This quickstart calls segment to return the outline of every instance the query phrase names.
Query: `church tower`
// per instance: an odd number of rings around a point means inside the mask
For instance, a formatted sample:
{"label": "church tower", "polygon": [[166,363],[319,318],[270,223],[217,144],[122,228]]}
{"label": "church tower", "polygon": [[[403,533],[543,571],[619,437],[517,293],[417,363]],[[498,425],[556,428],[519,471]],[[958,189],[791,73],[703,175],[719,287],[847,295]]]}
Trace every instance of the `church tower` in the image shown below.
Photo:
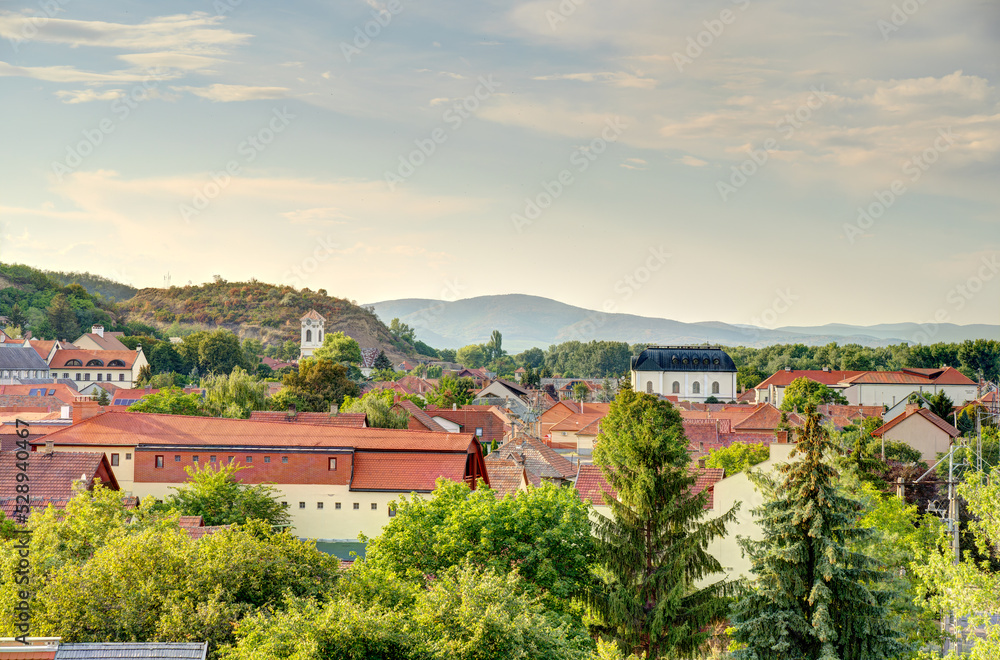
{"label": "church tower", "polygon": [[326,319],[315,310],[311,310],[301,318],[300,359],[312,356],[315,349],[320,348],[323,344],[325,324]]}

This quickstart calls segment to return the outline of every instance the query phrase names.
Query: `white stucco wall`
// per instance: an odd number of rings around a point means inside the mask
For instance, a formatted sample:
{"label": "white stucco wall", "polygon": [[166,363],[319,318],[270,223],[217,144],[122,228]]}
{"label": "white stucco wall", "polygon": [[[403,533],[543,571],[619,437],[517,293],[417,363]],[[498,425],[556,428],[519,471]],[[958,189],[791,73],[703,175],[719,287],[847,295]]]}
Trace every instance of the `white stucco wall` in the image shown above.
{"label": "white stucco wall", "polygon": [[973,400],[976,395],[976,387],[963,385],[940,385],[936,386],[905,384],[855,384],[841,391],[851,405],[885,405],[891,407],[896,404],[907,399],[911,393],[921,391],[927,396],[931,396],[942,390],[957,405]]}
{"label": "white stucco wall", "polygon": [[[633,389],[638,392],[650,392],[657,394],[678,396],[680,400],[703,401],[709,397],[714,396],[721,401],[727,402],[737,398],[737,383],[736,372],[700,371],[631,371],[631,380]],[[711,385],[716,381],[719,385],[719,393],[713,393]],[[695,382],[700,383],[700,393],[694,394],[693,388]],[[679,383],[679,392],[672,391],[674,382]]]}

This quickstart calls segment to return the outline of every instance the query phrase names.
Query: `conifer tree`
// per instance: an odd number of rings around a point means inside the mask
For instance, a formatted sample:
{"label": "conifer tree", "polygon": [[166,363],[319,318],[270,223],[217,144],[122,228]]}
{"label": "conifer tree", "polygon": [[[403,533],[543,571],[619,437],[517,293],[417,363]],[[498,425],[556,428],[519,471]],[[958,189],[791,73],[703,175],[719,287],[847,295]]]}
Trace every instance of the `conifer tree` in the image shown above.
{"label": "conifer tree", "polygon": [[854,549],[873,532],[855,525],[862,512],[862,504],[838,493],[835,487],[836,472],[827,459],[834,446],[814,409],[808,412],[806,424],[797,433],[796,455],[801,457],[781,467],[778,482],[770,500],[753,512],[761,521],[763,540],[741,542],[751,559],[753,578],[746,591],[735,601],[732,618],[734,640],[743,647],[734,654],[739,660],[880,660],[900,657],[904,650],[899,631],[894,629],[889,606],[893,593],[888,587],[890,577],[876,560]]}
{"label": "conifer tree", "polygon": [[373,364],[373,368],[377,370],[393,369],[393,365],[390,359],[386,356],[385,352],[380,350],[379,354]]}
{"label": "conifer tree", "polygon": [[706,522],[707,491],[692,496],[691,490],[696,481],[679,413],[670,403],[623,386],[602,422],[593,457],[617,496],[604,495],[613,517],[601,517],[595,524],[600,560],[607,574],[602,584],[588,593],[588,601],[603,621],[603,627],[627,652],[645,653],[647,659],[693,656],[711,636],[710,625],[725,615],[728,584],[721,580],[699,588],[695,583],[722,570],[720,563],[706,550],[712,540],[725,534],[725,525],[735,517],[735,509]]}

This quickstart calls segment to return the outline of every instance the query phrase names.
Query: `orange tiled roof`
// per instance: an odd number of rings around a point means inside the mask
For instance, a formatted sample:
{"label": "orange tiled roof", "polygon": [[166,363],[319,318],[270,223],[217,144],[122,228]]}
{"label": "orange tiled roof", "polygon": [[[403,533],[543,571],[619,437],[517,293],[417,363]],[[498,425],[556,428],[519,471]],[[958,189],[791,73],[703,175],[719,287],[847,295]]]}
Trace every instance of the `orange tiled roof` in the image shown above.
{"label": "orange tiled roof", "polygon": [[103,337],[96,333],[86,333],[76,340],[77,342],[85,336],[100,346],[102,350],[108,350],[123,351],[129,349],[119,339],[120,333],[105,332]]}
{"label": "orange tiled roof", "polygon": [[484,444],[490,444],[494,439],[500,442],[510,429],[503,419],[497,413],[496,409],[492,406],[475,406],[469,405],[453,410],[449,408],[441,408],[433,406],[427,406],[424,411],[430,418],[438,417],[460,425],[462,433],[474,433],[478,427],[484,429],[479,441]]}
{"label": "orange tiled roof", "polygon": [[287,411],[252,411],[249,419],[255,421],[292,422],[354,428],[364,428],[366,423],[366,415],[362,413],[343,413],[333,414],[322,412],[297,412],[295,416],[289,416]]}
{"label": "orange tiled roof", "polygon": [[594,504],[599,506],[604,504],[603,493],[609,493],[613,498],[617,496],[615,491],[607,482],[604,477],[600,467],[596,465],[580,465],[578,474],[575,485],[581,500],[589,500]]}
{"label": "orange tiled roof", "polygon": [[[67,499],[73,496],[73,482],[80,480],[82,475],[88,484],[98,475],[106,459],[103,454],[90,452],[56,452],[49,454],[42,452],[32,452],[29,459],[27,473],[30,480],[30,494],[31,498],[54,499]],[[0,452],[0,498],[16,498],[16,476],[19,471],[15,452]],[[117,483],[111,482],[104,485],[117,490]],[[109,466],[104,467],[109,472]]]}
{"label": "orange tiled roof", "polygon": [[967,385],[974,386],[976,383],[957,370],[951,367],[946,367],[942,369],[908,369],[892,372],[873,371],[863,372],[844,381],[849,384],[907,384],[920,385],[924,384],[945,385]]}
{"label": "orange tiled roof", "polygon": [[303,423],[290,423],[146,413],[106,412],[50,434],[48,438],[61,446],[88,445],[136,446],[140,444],[153,445],[302,447],[352,447],[358,449],[378,449],[396,451],[444,451],[467,452],[475,439],[469,433],[443,433],[390,429],[365,428],[361,429]]}
{"label": "orange tiled roof", "polygon": [[429,492],[434,489],[436,479],[441,477],[461,483],[464,479],[467,454],[442,453],[368,452],[356,452],[353,461],[353,473],[350,487],[352,491],[374,491]]}
{"label": "orange tiled roof", "polygon": [[785,387],[798,378],[806,378],[830,386],[836,385],[847,379],[863,374],[865,371],[821,370],[809,370],[797,369],[783,370],[777,372],[756,386],[757,390],[766,389],[770,386]]}
{"label": "orange tiled roof", "polygon": [[[71,368],[131,369],[138,355],[136,351],[91,350],[79,349],[58,349],[50,362],[50,369],[66,368],[66,362],[73,359],[79,359],[83,366]],[[104,364],[98,367],[86,367],[87,363],[94,359],[101,360]],[[110,367],[106,365],[113,360],[120,360],[126,365],[123,367]]]}
{"label": "orange tiled roof", "polygon": [[320,321],[326,321],[326,319],[314,309],[312,309],[301,317],[300,316],[300,320],[308,319]]}
{"label": "orange tiled roof", "polygon": [[523,463],[529,476],[570,480],[577,474],[577,468],[567,459],[540,441],[527,437],[516,439],[507,442],[486,457],[487,461],[512,460]]}
{"label": "orange tiled roof", "polygon": [[714,495],[714,485],[724,477],[724,469],[720,468],[699,468],[696,472],[696,481],[691,490],[692,495],[696,495],[706,489],[709,491],[706,508],[712,508]]}
{"label": "orange tiled roof", "polygon": [[872,432],[872,436],[880,437],[900,424],[905,420],[917,414],[933,424],[953,438],[957,437],[961,434],[959,430],[928,409],[924,408],[920,408],[915,410],[911,410],[897,416],[887,423]]}
{"label": "orange tiled roof", "polygon": [[490,479],[491,488],[500,499],[510,495],[515,495],[527,480],[524,467],[511,460],[498,460],[487,462],[487,469]]}
{"label": "orange tiled roof", "polygon": [[409,413],[410,417],[408,424],[408,428],[415,430],[425,430],[441,432],[447,432],[447,430],[410,400],[405,399],[401,399],[394,405],[400,407]]}

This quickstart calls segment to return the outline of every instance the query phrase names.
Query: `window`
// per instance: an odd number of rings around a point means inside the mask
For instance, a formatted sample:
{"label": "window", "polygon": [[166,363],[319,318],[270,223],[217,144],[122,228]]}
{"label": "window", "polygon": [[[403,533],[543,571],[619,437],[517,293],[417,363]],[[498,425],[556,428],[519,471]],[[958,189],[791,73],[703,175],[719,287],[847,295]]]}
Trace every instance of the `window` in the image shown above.
{"label": "window", "polygon": [[87,362],[86,366],[90,367],[103,366],[104,366],[104,362],[102,360],[98,359],[92,359]]}
{"label": "window", "polygon": [[353,504],[353,509],[355,510],[359,510],[360,508],[360,504],[356,502],[354,503]]}
{"label": "window", "polygon": [[330,457],[328,460],[328,469],[334,472],[337,468],[337,458],[335,457]]}
{"label": "window", "polygon": [[323,340],[323,331],[318,329],[317,334],[317,341],[321,343]]}
{"label": "window", "polygon": [[65,372],[63,374],[63,379],[68,379],[70,378],[70,374]]}
{"label": "window", "polygon": [[198,463],[199,461],[199,456],[197,455],[193,455],[192,459],[193,463]]}
{"label": "window", "polygon": [[117,453],[112,453],[111,456],[111,465],[114,466],[118,466],[119,464],[119,454]]}
{"label": "window", "polygon": [[84,373],[84,381],[90,381],[90,373]]}
{"label": "window", "polygon": [[679,381],[674,381],[672,385],[672,393],[676,394],[680,393],[680,385]]}
{"label": "window", "polygon": [[335,509],[340,510],[341,508],[341,504],[340,502],[336,502],[335,505]]}
{"label": "window", "polygon": [[123,374],[119,374],[119,381],[124,381],[125,379],[125,374],[121,373]]}
{"label": "window", "polygon": [[692,384],[692,393],[697,394],[701,393],[700,392],[700,382],[696,381]]}
{"label": "window", "polygon": [[74,379],[77,381],[81,381],[81,377],[80,373],[75,373]]}
{"label": "window", "polygon": [[109,361],[107,366],[110,367],[122,367],[122,368],[126,366],[124,362],[123,361],[119,359]]}
{"label": "window", "polygon": [[234,461],[234,457],[233,456],[229,456],[228,458],[228,462],[231,463]]}
{"label": "window", "polygon": [[653,383],[652,381],[648,381],[646,385],[646,393],[653,393]]}
{"label": "window", "polygon": [[102,381],[103,375],[104,374],[98,373],[97,372],[96,379],[98,381]]}
{"label": "window", "polygon": [[373,503],[375,502],[371,503],[371,510],[377,510],[377,503]]}
{"label": "window", "polygon": [[106,376],[106,380],[108,381],[112,381],[112,375],[111,373],[107,373]]}
{"label": "window", "polygon": [[309,343],[312,341],[312,331],[308,329],[306,331],[306,342]]}
{"label": "window", "polygon": [[720,392],[720,386],[718,382],[714,381],[712,384],[712,394],[719,394]]}
{"label": "window", "polygon": [[283,456],[282,459],[282,463],[288,463],[288,458],[287,456]]}
{"label": "window", "polygon": [[155,467],[158,468],[163,468],[164,466],[164,457],[161,455],[156,455],[155,458]]}
{"label": "window", "polygon": [[288,506],[289,506],[287,501],[282,501],[281,504],[284,508],[288,508]]}
{"label": "window", "polygon": [[306,503],[304,501],[300,501],[299,503],[299,507],[300,509],[304,509],[306,507]]}
{"label": "window", "polygon": [[215,455],[211,455],[209,460],[211,464],[212,463],[216,463],[217,462],[217,458]]}
{"label": "window", "polygon": [[264,463],[270,463],[270,458],[269,456],[265,456],[263,460]]}
{"label": "window", "polygon": [[320,502],[317,502],[317,509],[322,509],[324,508],[324,504],[321,500]]}
{"label": "window", "polygon": [[483,435],[483,428],[481,427],[477,427],[475,431],[476,436],[481,438]]}
{"label": "window", "polygon": [[131,460],[132,456],[131,453],[126,453],[125,458],[125,460]]}
{"label": "window", "polygon": [[180,462],[181,460],[181,456],[179,455],[175,455],[174,458],[175,462]]}
{"label": "window", "polygon": [[82,362],[78,359],[71,359],[71,360],[66,361],[65,366],[82,366]]}
{"label": "window", "polygon": [[395,509],[393,507],[389,507],[388,510],[388,517],[392,518],[395,517],[396,513]]}
{"label": "window", "polygon": [[245,462],[248,463],[248,464],[253,462],[253,457],[248,455],[246,458]]}

